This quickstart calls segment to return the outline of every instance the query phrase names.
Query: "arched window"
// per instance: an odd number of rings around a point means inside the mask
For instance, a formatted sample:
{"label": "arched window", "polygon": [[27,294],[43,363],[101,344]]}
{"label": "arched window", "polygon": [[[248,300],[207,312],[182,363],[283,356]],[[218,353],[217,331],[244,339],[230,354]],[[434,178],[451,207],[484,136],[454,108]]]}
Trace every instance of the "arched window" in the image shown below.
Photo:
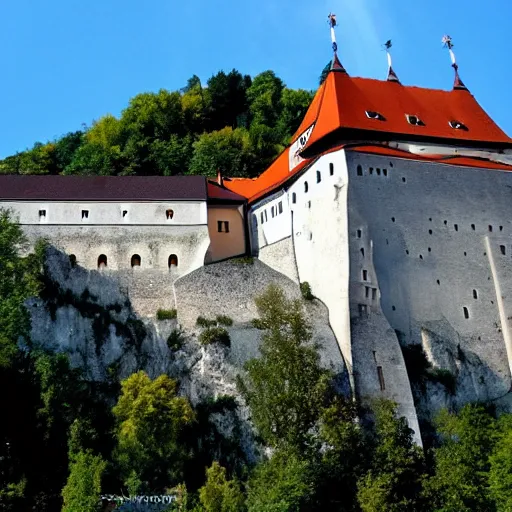
{"label": "arched window", "polygon": [[318,169],[316,172],[316,177],[317,183],[320,183],[321,181],[321,173]]}
{"label": "arched window", "polygon": [[178,266],[178,259],[177,255],[173,254],[171,254],[168,259],[168,264],[169,268]]}
{"label": "arched window", "polygon": [[308,183],[306,180],[304,183],[304,192],[307,193],[308,191]]}
{"label": "arched window", "polygon": [[72,254],[69,255],[69,259],[71,266],[71,267],[75,267],[77,263],[77,260],[76,255]]}
{"label": "arched window", "polygon": [[172,219],[174,215],[174,211],[171,209],[167,209],[166,212],[166,218],[167,220],[171,220]]}
{"label": "arched window", "polygon": [[107,267],[107,256],[103,254],[101,254],[98,258],[98,268],[102,268]]}
{"label": "arched window", "polygon": [[140,267],[141,265],[141,259],[140,255],[136,254],[134,254],[131,258],[131,267]]}
{"label": "arched window", "polygon": [[292,203],[295,204],[296,202],[296,193],[294,193],[296,192],[292,193]]}

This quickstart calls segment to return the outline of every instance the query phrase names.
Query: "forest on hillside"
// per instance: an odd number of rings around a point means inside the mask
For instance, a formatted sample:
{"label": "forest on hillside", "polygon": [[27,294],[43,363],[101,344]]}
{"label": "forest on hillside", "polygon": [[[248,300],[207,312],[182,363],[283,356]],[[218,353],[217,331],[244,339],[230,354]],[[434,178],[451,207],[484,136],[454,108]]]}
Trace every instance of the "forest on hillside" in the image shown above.
{"label": "forest on hillside", "polygon": [[[165,374],[152,378],[140,370],[120,381],[114,369],[104,382],[86,380],[82,369],[71,367],[67,353],[58,353],[38,345],[30,339],[30,317],[25,305],[27,298],[37,296],[51,300],[45,260],[45,246],[43,241],[30,256],[20,257],[19,250],[24,244],[23,232],[7,211],[0,210],[0,411],[0,512],[97,512],[109,510],[107,496],[172,496],[172,503],[157,510],[180,512],[409,512],[504,512],[512,510],[512,414],[497,415],[491,404],[469,404],[457,411],[442,410],[431,427],[424,449],[416,446],[406,420],[397,414],[396,404],[382,400],[373,401],[372,412],[339,393],[335,375],[320,365],[320,357],[304,312],[304,301],[315,299],[303,289],[304,299],[288,300],[282,290],[272,285],[255,300],[259,316],[252,322],[262,333],[261,358],[249,360],[237,380],[237,394],[212,397],[193,405],[180,391],[180,382]],[[236,429],[227,437],[219,433],[214,418],[241,407],[240,398],[247,405],[257,441],[256,456],[249,460]],[[228,317],[197,318],[203,330],[195,344],[221,344],[229,351]],[[180,350],[180,331],[169,336],[168,347],[173,351]],[[139,509],[125,503],[118,510],[151,510],[150,503]],[[425,358],[421,365],[423,378],[429,378],[431,371]]]}
{"label": "forest on hillside", "polygon": [[229,74],[221,71],[211,77],[203,87],[197,75],[190,78],[183,89],[173,92],[163,89],[158,92],[141,93],[131,99],[119,118],[108,114],[93,122],[91,126],[67,134],[56,140],[44,143],[37,142],[32,148],[0,160],[0,174],[129,175],[160,175],[167,176],[189,174],[212,176],[220,169],[225,176],[252,177],[261,173],[286,146],[302,120],[315,92],[288,88],[272,71],[265,71],[252,78],[233,69]]}

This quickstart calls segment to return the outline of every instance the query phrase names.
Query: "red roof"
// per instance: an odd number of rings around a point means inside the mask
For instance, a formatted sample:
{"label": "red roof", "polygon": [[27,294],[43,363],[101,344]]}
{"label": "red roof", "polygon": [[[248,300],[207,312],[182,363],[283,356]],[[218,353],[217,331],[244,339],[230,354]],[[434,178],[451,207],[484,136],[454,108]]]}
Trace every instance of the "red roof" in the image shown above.
{"label": "red roof", "polygon": [[[405,86],[398,82],[351,77],[345,73],[333,71],[329,73],[325,81],[318,90],[300,126],[292,139],[293,144],[282,153],[265,172],[255,179],[226,179],[224,183],[227,188],[247,198],[252,202],[267,194],[297,174],[322,154],[340,148],[344,142],[367,140],[370,144],[378,140],[393,140],[435,142],[490,148],[512,148],[512,140],[494,123],[467,89],[456,89],[448,91]],[[444,161],[459,165],[469,165],[477,167],[508,169],[507,165],[496,164],[473,158],[453,158],[439,157]],[[416,126],[409,123],[407,115],[415,116],[421,120],[421,125]],[[317,143],[336,133],[321,151]],[[366,111],[379,113],[382,119],[373,119],[367,116]],[[456,129],[449,125],[452,120],[461,123],[465,129]],[[292,158],[298,154],[309,157],[301,160]],[[422,159],[415,154],[409,158]],[[400,150],[396,156],[405,156]],[[389,151],[381,147],[381,151]]]}
{"label": "red roof", "polygon": [[[329,73],[325,83],[325,90],[321,92],[322,100],[315,126],[306,146],[307,149],[327,135],[341,129],[383,133],[403,138],[443,139],[452,141],[478,143],[483,146],[495,145],[512,146],[512,140],[493,121],[480,106],[470,92],[464,89],[447,91],[408,86],[404,86],[396,82],[351,77],[344,73]],[[408,122],[406,115],[416,115],[422,122],[422,126],[414,126]],[[378,112],[384,119],[371,119],[367,116],[366,111]],[[450,127],[450,121],[457,121],[464,124],[467,130]]]}

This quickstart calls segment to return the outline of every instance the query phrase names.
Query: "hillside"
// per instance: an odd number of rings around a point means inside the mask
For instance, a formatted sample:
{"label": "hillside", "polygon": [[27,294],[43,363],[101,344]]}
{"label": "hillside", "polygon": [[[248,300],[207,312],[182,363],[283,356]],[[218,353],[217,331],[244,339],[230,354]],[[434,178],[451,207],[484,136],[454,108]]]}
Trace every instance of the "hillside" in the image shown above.
{"label": "hillside", "polygon": [[131,99],[119,118],[107,114],[84,129],[69,133],[56,140],[44,143],[38,142],[31,148],[0,161],[0,173],[10,174],[121,175],[162,175],[166,176],[188,174],[214,176],[219,168],[227,176],[254,176],[262,172],[289,142],[292,135],[299,125],[313,97],[313,92],[288,88],[272,71],[266,71],[252,78],[233,69],[230,73],[220,71],[203,86],[197,76],[192,76],[182,90],[141,93]]}

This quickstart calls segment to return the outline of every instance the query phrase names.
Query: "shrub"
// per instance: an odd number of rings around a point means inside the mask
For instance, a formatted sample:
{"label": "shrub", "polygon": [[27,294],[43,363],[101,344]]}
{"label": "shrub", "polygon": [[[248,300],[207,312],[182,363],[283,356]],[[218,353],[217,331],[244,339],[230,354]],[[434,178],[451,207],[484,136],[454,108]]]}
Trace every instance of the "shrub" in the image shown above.
{"label": "shrub", "polygon": [[254,263],[254,258],[250,256],[242,256],[244,257],[239,257],[231,259],[231,262],[235,264],[244,265],[244,264],[251,265]]}
{"label": "shrub", "polygon": [[202,316],[199,316],[196,321],[196,325],[200,327],[207,328],[213,327],[217,325],[217,321],[208,319]]}
{"label": "shrub", "polygon": [[184,332],[180,329],[174,329],[170,334],[167,339],[167,343],[168,347],[171,351],[175,351],[179,350],[183,346],[184,340]]}
{"label": "shrub", "polygon": [[233,325],[233,319],[225,315],[217,315],[216,320],[217,324],[219,325],[228,326],[228,327]]}
{"label": "shrub", "polygon": [[302,295],[305,300],[313,300],[314,298],[311,288],[310,284],[308,282],[304,282],[300,284],[300,290]]}
{"label": "shrub", "polygon": [[156,314],[157,320],[169,320],[176,319],[177,317],[177,311],[178,310],[174,309],[169,310],[159,309]]}
{"label": "shrub", "polygon": [[230,348],[230,343],[231,343],[229,335],[226,329],[221,327],[210,327],[205,330],[201,333],[199,337],[199,341],[203,346],[212,344],[216,343],[224,345]]}

